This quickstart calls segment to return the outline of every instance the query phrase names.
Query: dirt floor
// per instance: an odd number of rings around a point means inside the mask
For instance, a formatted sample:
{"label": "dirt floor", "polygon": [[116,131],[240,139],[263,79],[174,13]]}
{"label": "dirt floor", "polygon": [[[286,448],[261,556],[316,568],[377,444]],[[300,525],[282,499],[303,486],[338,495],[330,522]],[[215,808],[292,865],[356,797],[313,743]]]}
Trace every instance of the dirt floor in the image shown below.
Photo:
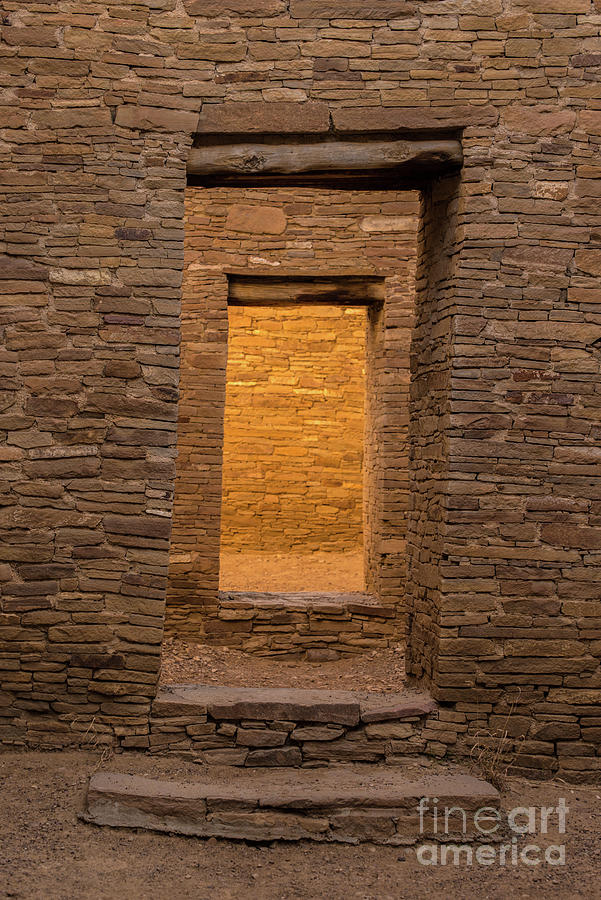
{"label": "dirt floor", "polygon": [[[161,681],[169,684],[195,682],[239,686],[340,689],[352,690],[395,691],[401,689],[405,679],[404,648],[366,653],[356,657],[317,663],[260,657],[229,649],[196,644],[179,638],[169,637],[164,640]],[[352,553],[271,554],[221,551],[221,589],[271,591],[358,591],[363,589],[363,550]]]}
{"label": "dirt floor", "polygon": [[363,550],[359,549],[352,553],[316,552],[303,554],[293,553],[282,553],[272,554],[264,552],[253,553],[222,550],[220,558],[220,590],[277,591],[299,591],[340,592],[364,590],[363,567],[364,563]]}
{"label": "dirt floor", "polygon": [[404,648],[373,651],[335,661],[312,663],[305,660],[289,660],[257,656],[226,648],[216,648],[187,642],[181,638],[167,637],[163,643],[161,683],[176,684],[193,682],[234,686],[255,687],[317,688],[346,690],[391,691],[401,690],[405,679]]}
{"label": "dirt floor", "polygon": [[555,806],[563,796],[569,809],[566,834],[529,835],[519,840],[542,847],[565,842],[566,862],[564,866],[491,865],[421,866],[413,849],[373,846],[319,845],[306,842],[260,846],[214,839],[206,840],[123,830],[102,829],[79,822],[76,814],[81,807],[87,776],[99,769],[194,780],[200,769],[188,762],[127,753],[101,763],[99,752],[13,753],[0,754],[0,897],[22,900],[143,900],[174,898],[185,900],[315,900],[421,900],[427,898],[488,898],[564,900],[601,897],[601,789],[553,783],[535,785],[520,779],[510,779],[502,803],[507,810],[519,806]]}

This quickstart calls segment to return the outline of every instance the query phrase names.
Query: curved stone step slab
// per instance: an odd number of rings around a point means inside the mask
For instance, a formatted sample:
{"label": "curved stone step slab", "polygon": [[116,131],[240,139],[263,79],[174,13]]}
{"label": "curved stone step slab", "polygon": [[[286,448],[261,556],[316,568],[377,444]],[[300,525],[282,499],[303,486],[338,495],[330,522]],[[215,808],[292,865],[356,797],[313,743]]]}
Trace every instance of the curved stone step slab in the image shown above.
{"label": "curved stone step slab", "polygon": [[[360,769],[356,767],[339,767],[334,770],[308,770],[272,769],[269,773],[248,769],[235,775],[205,777],[191,783],[171,782],[124,774],[96,773],[89,781],[82,820],[98,825],[139,828],[198,837],[219,837],[246,841],[302,840],[358,843],[362,841],[397,845],[435,839],[467,841],[474,837],[474,813],[483,807],[498,808],[500,799],[497,790],[486,782],[467,774],[431,775],[410,779],[404,777],[395,769],[371,766]],[[449,817],[449,833],[442,833],[440,817],[446,807],[455,810]],[[419,806],[421,798],[428,798],[428,809],[420,817]],[[438,820],[435,827],[431,811],[437,797]]]}

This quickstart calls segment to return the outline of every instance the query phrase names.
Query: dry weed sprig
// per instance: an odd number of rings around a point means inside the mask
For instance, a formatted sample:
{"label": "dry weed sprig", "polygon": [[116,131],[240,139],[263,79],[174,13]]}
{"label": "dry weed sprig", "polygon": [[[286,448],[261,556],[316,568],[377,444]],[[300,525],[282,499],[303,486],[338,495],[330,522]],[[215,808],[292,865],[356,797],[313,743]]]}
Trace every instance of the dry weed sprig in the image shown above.
{"label": "dry weed sprig", "polygon": [[507,713],[504,724],[497,730],[481,729],[473,734],[474,741],[470,750],[470,756],[490,783],[501,792],[505,790],[509,770],[519,755],[521,746],[525,739],[525,734],[517,737],[509,736],[508,725],[517,704],[520,692],[518,688],[518,697],[514,700]]}

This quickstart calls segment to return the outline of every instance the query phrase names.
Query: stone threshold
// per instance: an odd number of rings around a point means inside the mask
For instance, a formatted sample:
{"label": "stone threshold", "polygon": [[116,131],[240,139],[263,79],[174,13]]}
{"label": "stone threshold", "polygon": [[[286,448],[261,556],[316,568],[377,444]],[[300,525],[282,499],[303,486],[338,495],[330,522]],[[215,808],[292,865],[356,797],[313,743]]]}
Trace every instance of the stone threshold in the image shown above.
{"label": "stone threshold", "polygon": [[305,655],[323,661],[398,645],[404,637],[404,618],[399,605],[381,603],[375,596],[365,592],[257,592],[226,590],[219,592],[216,606],[195,609],[193,605],[181,604],[171,612],[167,630],[216,646],[224,646],[259,655],[298,658]]}
{"label": "stone threshold", "polygon": [[[261,842],[275,840],[359,843],[363,841],[392,845],[409,845],[428,839],[464,842],[476,836],[473,823],[474,812],[485,806],[499,808],[500,794],[487,782],[464,773],[405,777],[401,770],[382,767],[341,766],[333,770],[291,772],[287,769],[247,770],[236,777],[212,772],[190,783],[172,782],[124,774],[98,773],[90,777],[82,820],[96,825],[137,828],[200,837],[214,837]],[[431,809],[426,810],[421,822],[418,810],[421,798],[437,798],[438,809],[459,807],[466,812],[467,828],[463,831],[463,819],[450,816],[451,832],[441,835],[441,828],[434,825]]]}
{"label": "stone threshold", "polygon": [[218,685],[183,684],[162,686],[153,704],[153,715],[208,714],[217,719],[294,719],[299,721],[330,722],[354,726],[360,722],[370,723],[426,716],[438,707],[428,693],[407,690],[398,692],[337,691],[316,689],[231,687]]}
{"label": "stone threshold", "polygon": [[347,611],[369,616],[379,616],[385,618],[394,618],[396,613],[395,606],[380,603],[374,595],[364,592],[347,592],[349,593],[308,591],[302,592],[259,592],[224,590],[218,594],[220,604],[223,608],[238,609],[282,609],[292,611],[304,611],[311,610],[316,613],[331,614],[342,614]]}
{"label": "stone threshold", "polygon": [[457,740],[459,726],[439,721],[438,706],[427,693],[409,690],[395,693],[379,693],[321,690],[244,688],[210,685],[168,685],[160,689],[152,707],[149,735],[125,739],[123,746],[148,747],[152,753],[176,753],[203,763],[239,766],[314,767],[347,762],[396,763],[421,754],[442,757]]}

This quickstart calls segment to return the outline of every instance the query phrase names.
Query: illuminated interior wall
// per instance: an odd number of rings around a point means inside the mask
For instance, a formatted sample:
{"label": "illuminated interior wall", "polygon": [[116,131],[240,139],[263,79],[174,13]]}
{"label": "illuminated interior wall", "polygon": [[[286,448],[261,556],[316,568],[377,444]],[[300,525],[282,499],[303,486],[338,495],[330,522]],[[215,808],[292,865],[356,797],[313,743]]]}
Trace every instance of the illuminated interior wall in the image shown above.
{"label": "illuminated interior wall", "polygon": [[362,547],[363,452],[365,373],[366,308],[297,303],[276,305],[230,306],[224,438],[221,549],[247,550],[344,551]]}

